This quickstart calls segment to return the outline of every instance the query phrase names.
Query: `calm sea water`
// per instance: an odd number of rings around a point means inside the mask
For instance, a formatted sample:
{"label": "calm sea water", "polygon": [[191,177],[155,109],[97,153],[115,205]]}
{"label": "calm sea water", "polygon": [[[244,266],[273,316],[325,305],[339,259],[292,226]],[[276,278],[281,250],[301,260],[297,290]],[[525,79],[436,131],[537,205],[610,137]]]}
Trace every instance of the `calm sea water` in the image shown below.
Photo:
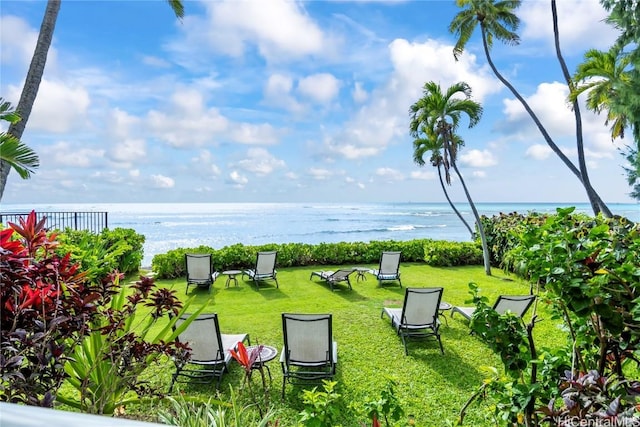
{"label": "calm sea water", "polygon": [[[391,203],[357,204],[285,203],[186,203],[156,204],[143,203],[139,204],[76,204],[2,205],[2,212],[22,211],[107,211],[110,228],[120,227],[133,229],[146,237],[143,266],[149,266],[154,255],[178,248],[205,245],[218,249],[233,244],[258,245],[268,243],[329,243],[345,241],[404,240],[427,238],[457,241],[468,241],[472,238],[447,203]],[[579,212],[591,213],[590,207],[586,204],[560,205],[553,203],[481,203],[477,205],[480,214],[487,215],[514,212],[553,212],[559,206],[575,206]],[[610,207],[615,214],[625,216],[634,221],[640,222],[640,204],[611,204]],[[461,204],[458,208],[470,224],[474,223],[471,209]]]}

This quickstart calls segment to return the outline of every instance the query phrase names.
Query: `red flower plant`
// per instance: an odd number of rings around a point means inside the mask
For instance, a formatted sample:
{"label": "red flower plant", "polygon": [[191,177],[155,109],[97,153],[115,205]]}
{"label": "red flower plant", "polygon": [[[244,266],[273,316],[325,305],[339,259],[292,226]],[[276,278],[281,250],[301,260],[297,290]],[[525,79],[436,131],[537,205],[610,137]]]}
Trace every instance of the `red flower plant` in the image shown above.
{"label": "red flower plant", "polygon": [[243,367],[248,374],[251,370],[251,368],[258,358],[264,346],[260,345],[256,347],[251,350],[250,355],[242,342],[238,342],[236,348],[237,349],[229,349],[231,356]]}

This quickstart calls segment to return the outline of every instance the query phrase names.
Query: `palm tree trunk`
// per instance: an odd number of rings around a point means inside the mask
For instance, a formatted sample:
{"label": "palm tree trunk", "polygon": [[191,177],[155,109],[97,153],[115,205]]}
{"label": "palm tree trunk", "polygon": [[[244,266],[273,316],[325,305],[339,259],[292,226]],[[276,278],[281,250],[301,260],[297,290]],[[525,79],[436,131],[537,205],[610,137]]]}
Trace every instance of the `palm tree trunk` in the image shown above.
{"label": "palm tree trunk", "polygon": [[[522,96],[517,91],[501,74],[497,69],[490,56],[486,38],[486,31],[484,25],[481,23],[481,31],[484,49],[487,60],[493,72],[498,78],[511,92],[520,102],[532,119],[541,133],[548,145],[570,170],[579,180],[589,195],[589,192],[583,181],[582,175],[580,171],[555,143],[550,136],[536,115]],[[599,212],[598,206],[591,205],[595,215]]]}
{"label": "palm tree trunk", "polygon": [[475,239],[475,234],[468,223],[461,214],[451,200],[446,189],[441,172],[441,168],[439,164],[437,167],[439,179],[442,189],[447,200],[453,210],[458,217],[463,223],[468,230],[470,234],[472,239]]}
{"label": "palm tree trunk", "polygon": [[491,276],[490,255],[488,248],[487,240],[481,220],[479,214],[473,201],[468,190],[464,180],[458,169],[455,161],[451,161],[451,165],[452,165],[457,175],[460,180],[464,190],[466,196],[471,208],[474,215],[480,236],[483,253],[484,267],[486,275]]}
{"label": "palm tree trunk", "polygon": [[[578,160],[583,184],[585,188],[593,210],[595,215],[601,210],[605,216],[612,217],[612,213],[603,201],[599,197],[590,182],[585,159],[581,115],[579,105],[576,98],[573,102],[572,108],[576,119],[576,140],[578,156]],[[555,48],[557,56],[559,62],[565,79],[570,90],[574,90],[574,85],[562,54],[560,46],[556,2],[555,0],[551,0]]]}
{"label": "palm tree trunk", "polygon": [[[10,125],[7,133],[19,139],[21,139],[23,133],[37,95],[40,83],[42,79],[49,49],[51,44],[57,18],[61,3],[61,0],[48,0],[35,49],[18,105],[15,110],[21,115],[21,120],[15,124]],[[3,195],[8,176],[11,169],[10,165],[4,161],[0,161],[0,201]]]}

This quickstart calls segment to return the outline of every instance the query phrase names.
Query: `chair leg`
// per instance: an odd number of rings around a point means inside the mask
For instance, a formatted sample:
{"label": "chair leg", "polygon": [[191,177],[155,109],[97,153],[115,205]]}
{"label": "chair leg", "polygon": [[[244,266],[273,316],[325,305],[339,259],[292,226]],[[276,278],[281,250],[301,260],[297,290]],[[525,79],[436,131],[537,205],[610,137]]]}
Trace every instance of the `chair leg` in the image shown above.
{"label": "chair leg", "polygon": [[405,356],[408,356],[408,352],[406,339],[404,334],[400,333],[403,342],[405,354]]}
{"label": "chair leg", "polygon": [[283,375],[283,381],[282,390],[281,399],[284,400],[285,396],[286,377],[286,376]]}

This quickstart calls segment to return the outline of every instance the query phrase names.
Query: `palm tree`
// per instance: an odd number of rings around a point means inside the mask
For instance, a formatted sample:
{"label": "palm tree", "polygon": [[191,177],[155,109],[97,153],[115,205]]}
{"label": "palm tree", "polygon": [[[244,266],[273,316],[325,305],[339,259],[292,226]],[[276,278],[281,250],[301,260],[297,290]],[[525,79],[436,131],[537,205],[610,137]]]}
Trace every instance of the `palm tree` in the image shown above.
{"label": "palm tree", "polygon": [[[479,22],[485,55],[492,70],[496,76],[511,92],[519,101],[530,116],[547,143],[552,150],[581,182],[585,189],[595,215],[601,212],[611,216],[610,211],[585,177],[586,169],[583,171],[577,168],[555,143],[526,101],[515,88],[499,71],[493,62],[490,53],[494,38],[508,45],[518,45],[520,41],[517,31],[521,20],[512,12],[520,6],[522,0],[456,0],[456,4],[463,9],[454,18],[449,27],[449,31],[458,37],[453,50],[454,58],[458,60]],[[581,145],[581,140],[577,140],[577,145]],[[584,153],[580,146],[578,151]]]}
{"label": "palm tree", "polygon": [[[32,110],[44,72],[48,53],[51,44],[57,18],[60,8],[61,0],[48,0],[35,49],[22,92],[16,109],[22,119],[16,123],[12,123],[6,133],[19,140],[21,138]],[[11,166],[5,159],[0,159],[0,201],[2,198]],[[181,19],[184,15],[184,9],[182,0],[167,0],[177,17]]]}
{"label": "palm tree", "polygon": [[[443,167],[447,174],[447,184],[451,186],[449,170],[450,163],[444,161],[442,154],[443,145],[440,139],[426,128],[422,125],[420,132],[423,136],[416,134],[416,138],[413,142],[414,148],[414,162],[420,166],[425,166],[424,155],[431,151],[430,164],[437,168],[439,180],[440,184],[447,201],[455,213],[470,233],[471,238],[475,240],[476,235],[466,220],[459,211],[450,198],[442,174]],[[455,143],[459,145],[464,145],[461,139]]]}
{"label": "palm tree", "polygon": [[630,85],[631,76],[626,69],[629,65],[629,56],[622,53],[616,46],[605,52],[594,49],[587,51],[584,56],[584,62],[578,65],[576,72],[573,77],[574,87],[569,96],[569,100],[573,102],[577,100],[578,96],[587,92],[586,104],[587,108],[599,114],[606,110],[606,118],[605,125],[611,124],[611,139],[624,138],[624,131],[629,125],[629,116],[615,107],[616,100],[620,98],[620,91],[631,90]]}
{"label": "palm tree", "polygon": [[[475,218],[482,245],[485,271],[486,275],[491,275],[490,257],[484,229],[480,217],[463,178],[456,164],[458,148],[462,145],[462,140],[455,134],[463,114],[469,118],[469,128],[475,126],[480,120],[482,113],[482,106],[471,99],[471,89],[467,83],[463,82],[456,83],[450,87],[443,93],[439,84],[431,81],[426,83],[423,88],[423,97],[410,106],[410,133],[417,140],[423,132],[433,146],[441,145],[443,154],[441,163],[445,170],[446,181],[450,184],[449,166],[453,167],[463,187],[466,196]],[[419,153],[414,152],[414,161]],[[463,99],[457,96],[463,94]]]}
{"label": "palm tree", "polygon": [[[4,132],[0,132],[0,160],[5,162],[19,174],[22,179],[29,179],[31,175],[39,166],[39,159],[36,153],[17,138]],[[10,103],[5,101],[0,96],[0,119],[13,124],[21,120],[20,116],[12,109]]]}

